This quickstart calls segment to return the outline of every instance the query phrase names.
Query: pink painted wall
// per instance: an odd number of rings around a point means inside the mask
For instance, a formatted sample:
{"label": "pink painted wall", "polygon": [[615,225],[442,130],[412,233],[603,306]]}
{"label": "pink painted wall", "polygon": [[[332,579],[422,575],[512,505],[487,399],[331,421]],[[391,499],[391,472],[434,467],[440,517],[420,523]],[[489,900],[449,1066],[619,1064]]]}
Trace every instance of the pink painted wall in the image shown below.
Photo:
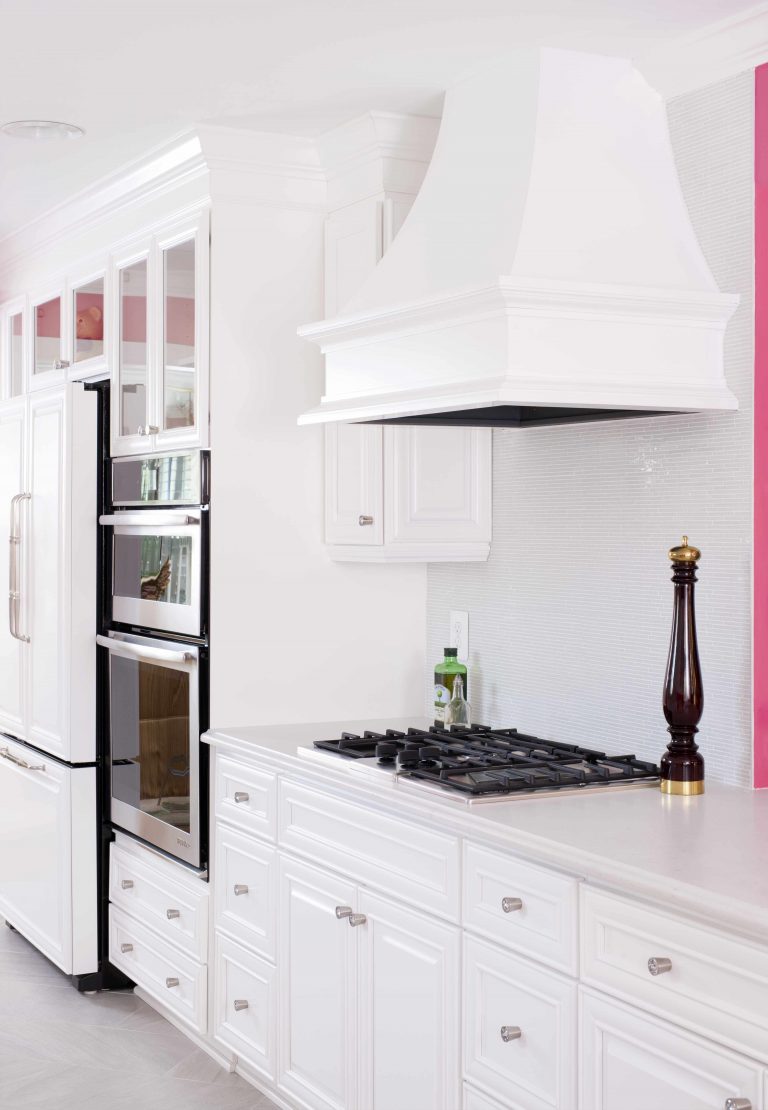
{"label": "pink painted wall", "polygon": [[[167,303],[168,342],[192,346],[194,341],[195,305],[193,298],[169,297]],[[123,336],[128,341],[144,342],[146,338],[146,305],[144,296],[123,297]],[[61,322],[60,302],[58,298],[36,307],[36,334],[41,337],[59,337]],[[97,294],[78,294],[78,302],[81,309],[94,304],[103,309],[103,298]]]}
{"label": "pink painted wall", "polygon": [[755,369],[754,392],[754,580],[754,783],[756,787],[768,787],[768,64],[755,70]]}

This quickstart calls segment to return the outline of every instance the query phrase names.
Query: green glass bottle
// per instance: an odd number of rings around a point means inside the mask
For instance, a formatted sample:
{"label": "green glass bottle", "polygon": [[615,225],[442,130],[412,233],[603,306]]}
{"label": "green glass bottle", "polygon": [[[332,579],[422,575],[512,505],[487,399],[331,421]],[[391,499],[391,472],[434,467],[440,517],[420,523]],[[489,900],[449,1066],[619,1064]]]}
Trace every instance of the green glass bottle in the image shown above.
{"label": "green glass bottle", "polygon": [[468,692],[467,675],[467,667],[458,661],[457,654],[457,648],[453,647],[444,648],[444,659],[435,667],[434,678],[434,708],[436,725],[443,725],[445,721],[445,710],[452,698],[454,678],[458,675],[462,677],[465,698]]}

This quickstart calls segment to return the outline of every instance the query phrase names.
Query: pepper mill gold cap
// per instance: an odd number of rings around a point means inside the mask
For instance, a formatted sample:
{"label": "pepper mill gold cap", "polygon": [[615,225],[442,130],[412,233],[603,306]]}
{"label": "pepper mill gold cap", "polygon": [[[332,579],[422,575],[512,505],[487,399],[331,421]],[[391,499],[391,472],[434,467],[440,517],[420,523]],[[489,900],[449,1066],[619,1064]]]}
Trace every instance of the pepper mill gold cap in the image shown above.
{"label": "pepper mill gold cap", "polygon": [[669,551],[669,559],[673,562],[680,562],[684,563],[691,562],[696,562],[701,558],[701,554],[700,550],[688,544],[688,535],[682,536],[682,545],[674,547]]}

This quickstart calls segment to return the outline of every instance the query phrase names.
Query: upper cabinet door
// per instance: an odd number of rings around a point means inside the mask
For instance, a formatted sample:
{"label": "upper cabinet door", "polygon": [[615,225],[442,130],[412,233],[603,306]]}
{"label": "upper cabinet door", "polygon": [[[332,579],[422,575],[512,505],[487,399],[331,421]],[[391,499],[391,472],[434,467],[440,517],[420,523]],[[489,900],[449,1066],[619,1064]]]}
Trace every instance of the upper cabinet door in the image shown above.
{"label": "upper cabinet door", "polygon": [[112,374],[113,388],[111,454],[116,456],[193,446],[208,445],[209,214],[203,211],[140,242],[112,260],[112,315],[116,323],[112,346]]}
{"label": "upper cabinet door", "polygon": [[28,342],[28,319],[25,297],[20,297],[6,304],[0,312],[0,398],[6,399],[23,396],[26,386],[26,358]]}
{"label": "upper cabinet door", "polygon": [[161,449],[192,445],[206,446],[208,442],[208,415],[209,223],[207,211],[172,228],[156,240],[156,259],[161,296],[159,319],[160,343],[156,389],[156,409],[158,416],[157,446]]}
{"label": "upper cabinet door", "polygon": [[383,458],[382,427],[339,424],[327,426],[325,439],[326,461],[326,544],[377,546],[383,544]]}
{"label": "upper cabinet door", "polygon": [[81,379],[103,375],[107,364],[109,316],[107,308],[105,271],[101,270],[95,273],[74,277],[69,284],[68,310],[70,315],[69,333],[71,342],[69,354],[70,369],[69,378]]}
{"label": "upper cabinet door", "polygon": [[115,324],[112,340],[111,454],[118,455],[150,452],[153,448],[150,377],[152,350],[152,297],[151,240],[133,245],[133,249],[112,259],[113,305],[111,314]]}
{"label": "upper cabinet door", "polygon": [[31,355],[29,362],[29,390],[45,388],[65,380],[69,363],[66,354],[68,347],[68,319],[64,308],[65,300],[62,288],[56,287],[31,297],[31,325],[30,329]]}
{"label": "upper cabinet door", "polygon": [[416,427],[386,428],[385,436],[386,484],[387,492],[385,542],[389,544],[443,543],[457,547],[457,558],[461,544],[489,544],[491,537],[491,431],[487,429]]}

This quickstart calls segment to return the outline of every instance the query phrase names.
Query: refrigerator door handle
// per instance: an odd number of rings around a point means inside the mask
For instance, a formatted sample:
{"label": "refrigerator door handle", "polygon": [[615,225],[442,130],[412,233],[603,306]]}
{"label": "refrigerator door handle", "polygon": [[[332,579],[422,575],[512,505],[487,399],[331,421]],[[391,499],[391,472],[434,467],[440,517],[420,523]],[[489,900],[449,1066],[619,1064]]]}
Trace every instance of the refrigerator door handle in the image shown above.
{"label": "refrigerator door handle", "polygon": [[33,765],[11,753],[7,747],[0,750],[0,757],[11,762],[21,768],[32,771],[45,771],[45,764]]}
{"label": "refrigerator door handle", "polygon": [[187,663],[196,661],[196,655],[192,652],[146,647],[110,637],[97,634],[96,639],[97,644],[116,654],[124,655],[133,658],[150,662]]}

